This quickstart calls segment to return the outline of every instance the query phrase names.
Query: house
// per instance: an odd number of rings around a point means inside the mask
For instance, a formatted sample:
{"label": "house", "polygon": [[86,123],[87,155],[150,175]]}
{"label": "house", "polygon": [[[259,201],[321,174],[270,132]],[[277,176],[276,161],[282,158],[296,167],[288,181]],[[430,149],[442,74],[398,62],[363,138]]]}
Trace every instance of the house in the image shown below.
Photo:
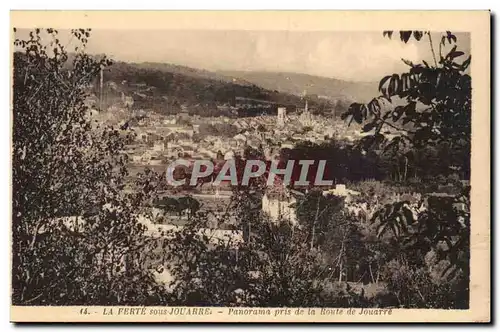
{"label": "house", "polygon": [[132,107],[134,103],[134,99],[132,97],[128,96],[124,96],[122,100],[123,102],[124,107],[129,108],[131,108]]}
{"label": "house", "polygon": [[226,152],[224,156],[224,160],[229,160],[234,159],[235,154],[234,153],[234,152],[230,150]]}
{"label": "house", "polygon": [[322,192],[323,196],[333,195],[336,196],[345,197],[345,202],[349,202],[351,201],[353,196],[356,196],[360,194],[360,192],[355,191],[347,189],[345,185],[346,184],[338,184],[332,189],[326,190]]}
{"label": "house", "polygon": [[262,198],[262,212],[268,215],[272,222],[277,222],[282,219],[289,220],[292,225],[297,225],[298,221],[296,213],[296,199],[291,193],[291,192],[283,188],[278,188],[275,190],[266,192]]}
{"label": "house", "polygon": [[294,143],[288,140],[286,141],[281,144],[281,148],[284,148],[293,149],[295,145]]}
{"label": "house", "polygon": [[163,160],[159,158],[152,158],[148,161],[148,165],[157,166],[157,165],[161,165],[163,162]]}
{"label": "house", "polygon": [[147,151],[143,153],[141,157],[141,161],[144,162],[149,162],[151,160],[152,156],[151,152]]}
{"label": "house", "polygon": [[[243,236],[242,231],[202,228],[201,228],[196,231],[196,234],[201,237],[205,236],[209,240],[207,245],[215,245],[224,244],[232,248],[236,248],[243,243]],[[142,215],[138,216],[138,221],[146,227],[145,235],[149,237],[160,237],[166,239],[171,239],[175,238],[176,234],[182,231],[185,227],[168,224],[155,224],[149,217]]]}
{"label": "house", "polygon": [[153,151],[158,152],[164,152],[165,150],[165,145],[163,141],[155,141],[153,147]]}
{"label": "house", "polygon": [[277,114],[277,122],[278,126],[283,127],[287,119],[286,112],[286,108],[284,107],[278,107]]}
{"label": "house", "polygon": [[234,136],[233,139],[238,141],[242,141],[243,142],[247,140],[247,137],[244,135],[242,134],[238,134]]}
{"label": "house", "polygon": [[170,158],[174,158],[174,159],[179,157],[179,155],[183,155],[184,154],[184,150],[179,146],[175,146],[177,147],[173,147],[167,151],[167,157]]}
{"label": "house", "polygon": [[167,118],[163,120],[163,124],[166,125],[176,125],[177,121],[176,118]]}
{"label": "house", "polygon": [[142,160],[142,155],[132,155],[132,162],[137,163],[141,162]]}

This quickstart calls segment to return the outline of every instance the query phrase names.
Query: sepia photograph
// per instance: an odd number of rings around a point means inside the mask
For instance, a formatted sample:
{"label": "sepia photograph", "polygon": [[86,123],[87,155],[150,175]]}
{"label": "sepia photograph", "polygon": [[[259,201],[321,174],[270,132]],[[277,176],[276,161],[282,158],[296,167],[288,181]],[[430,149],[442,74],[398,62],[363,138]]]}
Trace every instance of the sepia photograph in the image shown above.
{"label": "sepia photograph", "polygon": [[[73,12],[74,21],[60,13],[11,12],[11,276],[11,320],[16,321],[220,321],[295,321],[421,321],[425,318],[404,313],[420,308],[429,321],[489,321],[489,186],[489,40],[489,12],[470,12],[469,26],[446,25],[447,12],[380,13],[354,30],[350,24],[311,28],[313,23],[327,20],[326,13],[222,12],[214,29],[217,12],[141,13],[133,23],[133,12]],[[393,24],[374,24],[376,16],[394,17]],[[142,20],[160,22],[163,15],[170,25],[141,24]],[[262,27],[245,23],[262,15]],[[354,22],[373,14],[351,13]],[[346,15],[329,11],[330,17],[346,20]],[[112,26],[120,17],[129,23]],[[429,13],[429,27],[420,21]],[[203,17],[205,24],[187,22]],[[439,14],[443,21],[433,26]],[[232,24],[241,15],[241,24]],[[108,24],[100,24],[108,14]]]}

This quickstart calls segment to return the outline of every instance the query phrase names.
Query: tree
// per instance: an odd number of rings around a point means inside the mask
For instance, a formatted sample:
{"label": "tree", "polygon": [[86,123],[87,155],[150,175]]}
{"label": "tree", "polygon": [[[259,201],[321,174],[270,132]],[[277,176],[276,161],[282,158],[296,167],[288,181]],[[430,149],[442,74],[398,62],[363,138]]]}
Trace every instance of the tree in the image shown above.
{"label": "tree", "polygon": [[[373,99],[367,104],[353,103],[341,117],[349,120],[349,125],[353,120],[364,125],[362,131],[373,133],[365,137],[364,142],[366,148],[383,145],[385,149],[393,149],[403,152],[404,159],[408,162],[408,149],[413,147],[434,146],[441,143],[447,144],[450,150],[456,149],[465,150],[470,157],[471,121],[471,78],[467,71],[471,62],[471,56],[462,61],[457,60],[463,56],[464,52],[457,50],[457,37],[449,31],[441,36],[438,53],[435,52],[432,41],[432,34],[428,31],[400,31],[400,39],[405,43],[412,38],[421,42],[426,38],[429,42],[434,62],[430,64],[423,60],[421,64],[415,64],[405,59],[401,60],[410,67],[407,73],[388,75],[381,79],[379,86],[380,96]],[[392,139],[388,139],[386,134],[396,131],[397,136]],[[443,48],[450,44],[450,51],[443,55]],[[383,34],[389,38],[393,35],[393,31],[387,31]],[[389,107],[393,101],[403,103],[394,107]],[[468,168],[470,163],[466,162],[457,166]],[[469,170],[463,170],[468,174]]]}
{"label": "tree", "polygon": [[[379,89],[382,94],[367,104],[353,103],[343,117],[364,125],[362,131],[373,133],[365,137],[362,143],[364,149],[382,148],[384,152],[390,150],[404,159],[403,177],[398,165],[398,181],[406,180],[409,160],[415,160],[419,150],[430,147],[438,151],[441,147],[463,156],[466,161],[460,164],[464,174],[469,175],[471,130],[471,78],[467,71],[471,60],[470,55],[465,61],[456,62],[465,53],[457,50],[457,37],[449,31],[442,35],[437,55],[434,49],[431,32],[413,31],[400,31],[400,39],[406,43],[412,37],[418,41],[428,39],[434,63],[415,64],[403,59],[410,68],[408,73],[387,75],[380,81]],[[468,307],[470,214],[468,187],[463,193],[452,197],[428,197],[428,208],[418,212],[406,201],[387,204],[375,213],[372,219],[377,225],[377,236],[381,238],[389,233],[403,250],[395,262],[401,271],[409,271],[403,275],[403,281],[393,282],[391,288],[399,293],[409,295],[400,304],[406,306],[436,306],[461,308]],[[444,261],[445,268],[441,272],[439,277],[445,277],[449,282],[447,288],[428,290],[433,296],[424,296],[421,285],[430,279],[430,269],[425,269],[424,257],[431,253],[437,256],[437,261]],[[383,110],[386,106],[397,99],[404,104]],[[391,139],[387,137],[386,127],[396,131],[396,136]],[[407,299],[416,298],[411,292],[416,292],[421,301],[417,304]],[[441,49],[448,43],[452,48],[444,56]],[[417,282],[408,284],[408,279],[423,279],[419,287]],[[443,302],[432,302],[439,292]],[[391,38],[393,31],[387,31],[383,34]],[[447,164],[450,158],[443,158]]]}
{"label": "tree", "polygon": [[85,102],[87,91],[102,68],[111,64],[107,58],[97,59],[86,54],[84,50],[91,32],[88,28],[72,30],[71,34],[78,45],[71,54],[58,39],[58,31],[54,29],[31,31],[27,40],[15,39],[13,90],[13,209],[12,222],[13,263],[12,267],[13,303],[25,305],[44,304],[72,304],[145,303],[153,286],[147,272],[136,266],[128,258],[144,246],[144,226],[138,221],[137,213],[154,188],[153,180],[146,175],[138,179],[137,185],[140,190],[136,193],[124,193],[127,157],[121,153],[125,144],[134,138],[131,133],[93,122],[90,111]]}
{"label": "tree", "polygon": [[[308,194],[301,198],[297,205],[297,216],[303,227],[309,231],[310,236],[308,240],[312,249],[330,240],[328,237],[328,231],[332,228],[332,223],[343,211],[344,205],[343,198],[334,196],[324,197],[322,191],[316,190],[308,193]],[[336,228],[338,225],[334,225]]]}
{"label": "tree", "polygon": [[[227,231],[224,236],[209,228],[210,222],[207,214],[199,214],[194,218],[179,232],[171,232],[171,240],[157,247],[163,248],[160,255],[170,262],[168,268],[173,279],[168,286],[171,290],[164,300],[169,303],[179,305],[286,307],[320,306],[324,305],[337,307],[344,305],[338,294],[332,291],[332,272],[325,252],[317,248],[311,249],[309,244],[310,230],[306,228],[294,227],[286,220],[275,222],[268,220],[254,207],[249,207],[249,192],[239,196],[235,194],[224,215],[220,216],[222,221],[229,217],[231,211],[237,211],[240,220],[245,220],[249,235],[239,230]],[[353,305],[358,305],[357,299],[353,298]]]}

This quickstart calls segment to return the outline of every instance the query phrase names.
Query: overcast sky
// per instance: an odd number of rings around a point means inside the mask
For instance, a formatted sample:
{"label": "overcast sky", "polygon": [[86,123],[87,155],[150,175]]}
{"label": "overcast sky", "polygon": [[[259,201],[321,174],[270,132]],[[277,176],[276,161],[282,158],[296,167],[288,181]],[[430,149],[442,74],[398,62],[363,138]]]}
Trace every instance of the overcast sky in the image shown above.
{"label": "overcast sky", "polygon": [[[211,70],[284,71],[331,77],[353,81],[375,81],[390,73],[404,71],[407,67],[402,63],[401,57],[415,62],[423,59],[432,60],[431,53],[428,40],[417,42],[402,43],[396,34],[392,40],[383,37],[381,32],[335,32],[259,31],[215,31],[207,30],[199,31],[157,30],[153,31],[125,30],[93,30],[87,48],[90,53],[104,53],[117,60],[132,62],[164,62]],[[470,41],[467,34],[457,34],[460,49],[467,52],[470,46]],[[69,31],[60,31],[60,40],[69,44]],[[434,36],[434,48],[438,52],[439,34]]]}

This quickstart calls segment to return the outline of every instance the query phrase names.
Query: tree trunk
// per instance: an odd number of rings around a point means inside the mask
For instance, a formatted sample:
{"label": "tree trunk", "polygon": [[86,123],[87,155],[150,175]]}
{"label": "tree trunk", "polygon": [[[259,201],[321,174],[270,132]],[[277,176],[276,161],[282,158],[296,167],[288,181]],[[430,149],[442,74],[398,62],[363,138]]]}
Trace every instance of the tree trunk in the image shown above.
{"label": "tree trunk", "polygon": [[313,223],[312,233],[311,237],[311,241],[310,245],[311,251],[314,247],[314,243],[315,233],[315,223]]}
{"label": "tree trunk", "polygon": [[408,164],[408,158],[409,157],[405,156],[405,164],[404,175],[404,179],[402,180],[406,181],[407,180]]}
{"label": "tree trunk", "polygon": [[369,263],[369,270],[372,282],[373,284],[375,281],[372,271],[371,264],[372,263]]}
{"label": "tree trunk", "polygon": [[249,220],[248,225],[248,241],[250,244],[251,240],[251,223]]}
{"label": "tree trunk", "polygon": [[312,251],[313,247],[314,248],[315,230],[316,225],[318,220],[319,213],[319,209],[320,197],[319,195],[317,202],[317,205],[315,217],[312,227],[312,231],[310,247]]}

